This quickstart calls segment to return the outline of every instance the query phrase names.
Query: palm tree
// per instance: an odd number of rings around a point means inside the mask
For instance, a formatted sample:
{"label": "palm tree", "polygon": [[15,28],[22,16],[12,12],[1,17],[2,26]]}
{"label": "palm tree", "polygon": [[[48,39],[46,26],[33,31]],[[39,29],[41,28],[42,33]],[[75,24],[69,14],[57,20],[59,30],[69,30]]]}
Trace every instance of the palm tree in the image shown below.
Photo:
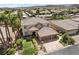
{"label": "palm tree", "polygon": [[[0,29],[0,33],[2,38],[0,38],[2,42],[4,41],[5,43],[4,37],[2,33],[1,28]],[[4,23],[3,22],[3,19],[1,19],[1,13],[0,16],[0,23]],[[1,25],[2,24],[0,24],[0,25]]]}
{"label": "palm tree", "polygon": [[40,12],[39,7],[36,11],[36,13],[38,16],[39,17]]}
{"label": "palm tree", "polygon": [[14,27],[15,29],[16,27],[18,34],[18,38],[22,37],[21,36],[20,31],[21,24],[19,18],[17,18],[13,21]]}
{"label": "palm tree", "polygon": [[5,12],[1,14],[1,19],[3,20],[5,27],[6,35],[8,43],[10,41],[11,41],[12,38],[11,38],[8,25],[9,25],[10,21],[10,16],[9,18],[10,12],[9,11],[5,11]]}
{"label": "palm tree", "polygon": [[[22,10],[18,10],[17,15],[18,19],[17,17],[17,20],[14,22],[20,22],[15,25],[17,25],[18,33],[18,37],[20,38],[21,37],[20,30],[21,22],[23,14],[23,11]],[[20,20],[21,21],[19,21],[19,20]]]}
{"label": "palm tree", "polygon": [[22,10],[18,10],[17,15],[20,20],[22,20],[23,12]]}
{"label": "palm tree", "polygon": [[7,20],[7,16],[4,14],[1,15],[1,16],[5,26],[6,36],[8,41],[9,41],[8,32],[7,33],[8,27]]}
{"label": "palm tree", "polygon": [[[11,17],[11,23],[12,29],[15,35],[15,31],[16,29],[19,33],[20,24],[20,21],[16,14],[12,14]],[[16,34],[15,37],[16,39]]]}

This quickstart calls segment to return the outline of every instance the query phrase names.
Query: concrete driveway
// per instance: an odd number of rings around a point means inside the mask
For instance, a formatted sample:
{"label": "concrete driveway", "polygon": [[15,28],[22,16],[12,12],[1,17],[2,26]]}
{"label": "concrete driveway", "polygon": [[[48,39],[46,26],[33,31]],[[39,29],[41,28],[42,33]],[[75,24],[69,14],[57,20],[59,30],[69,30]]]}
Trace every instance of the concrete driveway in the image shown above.
{"label": "concrete driveway", "polygon": [[[45,48],[47,52],[45,53],[47,54],[51,55],[49,54],[53,55],[51,54],[55,55],[53,54],[60,54],[58,55],[65,54],[79,54],[79,52],[77,52],[79,49],[79,35],[75,35],[77,36],[72,36],[72,38],[76,41],[75,45],[69,45],[64,47],[60,42],[59,44],[59,40],[53,41],[46,43],[43,44],[43,45]],[[44,51],[43,54],[45,54]],[[41,52],[40,51],[40,53],[41,53]]]}
{"label": "concrete driveway", "polygon": [[79,44],[75,44],[77,45],[73,45],[68,47],[54,52],[48,53],[48,55],[79,55]]}
{"label": "concrete driveway", "polygon": [[47,53],[53,52],[64,48],[64,46],[60,43],[58,42],[60,41],[51,41],[53,42],[45,43],[43,44],[46,49]]}

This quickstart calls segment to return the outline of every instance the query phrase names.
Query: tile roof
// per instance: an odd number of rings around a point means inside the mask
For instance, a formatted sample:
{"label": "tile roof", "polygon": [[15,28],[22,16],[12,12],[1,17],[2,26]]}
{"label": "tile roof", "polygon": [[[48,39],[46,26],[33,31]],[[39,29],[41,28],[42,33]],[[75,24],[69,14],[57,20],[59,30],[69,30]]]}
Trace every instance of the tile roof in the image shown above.
{"label": "tile roof", "polygon": [[32,27],[28,30],[31,31],[37,31],[39,29],[35,27]]}
{"label": "tile roof", "polygon": [[79,23],[71,20],[64,20],[62,21],[70,25],[78,27]]}
{"label": "tile roof", "polygon": [[[74,30],[79,28],[76,26],[71,25],[73,24],[69,24],[69,22],[72,23],[69,21],[58,20],[55,20],[51,21],[51,23],[57,26],[66,30]],[[68,23],[67,24],[67,22],[68,22]]]}
{"label": "tile roof", "polygon": [[79,22],[79,18],[74,18],[71,20],[78,22]]}
{"label": "tile roof", "polygon": [[49,27],[44,27],[38,31],[38,35],[41,37],[53,35],[58,34],[56,31]]}
{"label": "tile roof", "polygon": [[21,22],[21,25],[34,25],[39,23],[44,24],[45,23],[49,23],[49,22],[41,18],[35,17],[30,17],[32,18],[29,17],[25,19],[24,18]]}

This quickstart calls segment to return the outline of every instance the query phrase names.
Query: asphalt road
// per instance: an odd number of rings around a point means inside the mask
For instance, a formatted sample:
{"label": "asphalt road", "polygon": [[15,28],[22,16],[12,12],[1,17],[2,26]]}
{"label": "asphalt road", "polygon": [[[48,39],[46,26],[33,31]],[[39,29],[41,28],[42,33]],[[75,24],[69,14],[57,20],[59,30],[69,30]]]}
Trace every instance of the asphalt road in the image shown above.
{"label": "asphalt road", "polygon": [[50,53],[46,54],[49,55],[79,55],[79,44],[78,44],[71,46],[57,51]]}

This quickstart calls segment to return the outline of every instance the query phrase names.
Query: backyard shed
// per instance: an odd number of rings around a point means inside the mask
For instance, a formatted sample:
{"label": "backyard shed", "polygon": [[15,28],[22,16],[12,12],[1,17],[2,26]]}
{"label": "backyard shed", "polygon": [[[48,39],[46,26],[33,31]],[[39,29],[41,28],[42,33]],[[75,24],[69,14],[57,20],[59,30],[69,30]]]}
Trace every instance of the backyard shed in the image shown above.
{"label": "backyard shed", "polygon": [[44,27],[38,31],[38,35],[40,40],[50,40],[51,38],[51,40],[55,38],[56,38],[58,33],[56,31],[49,27]]}

